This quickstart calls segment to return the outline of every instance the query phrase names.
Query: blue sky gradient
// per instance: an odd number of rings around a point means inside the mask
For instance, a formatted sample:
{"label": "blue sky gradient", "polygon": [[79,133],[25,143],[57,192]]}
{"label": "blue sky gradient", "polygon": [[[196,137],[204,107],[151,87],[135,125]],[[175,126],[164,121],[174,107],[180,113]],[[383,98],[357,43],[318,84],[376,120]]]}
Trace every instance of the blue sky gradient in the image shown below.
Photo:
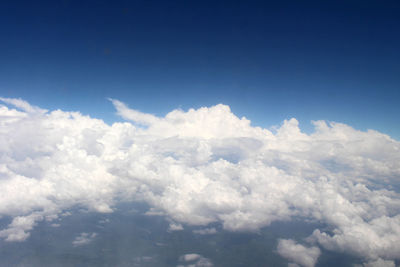
{"label": "blue sky gradient", "polygon": [[376,129],[400,140],[399,102],[400,94],[400,3],[396,1],[176,1],[41,1],[3,1],[0,6],[0,93],[2,97],[22,98],[33,104],[49,109],[77,110],[110,123],[119,119],[114,115],[113,106],[105,99],[109,97],[122,100],[131,107],[144,112],[162,115],[176,108],[186,109],[223,103],[229,105],[236,115],[248,117],[255,125],[266,127],[280,124],[284,119],[295,117],[300,121],[302,130],[311,131],[310,121],[321,119],[346,123],[358,129]]}
{"label": "blue sky gradient", "polygon": [[400,141],[400,38],[400,1],[341,0],[337,1],[127,1],[16,1],[0,1],[0,266],[63,266],[247,266],[400,266]]}

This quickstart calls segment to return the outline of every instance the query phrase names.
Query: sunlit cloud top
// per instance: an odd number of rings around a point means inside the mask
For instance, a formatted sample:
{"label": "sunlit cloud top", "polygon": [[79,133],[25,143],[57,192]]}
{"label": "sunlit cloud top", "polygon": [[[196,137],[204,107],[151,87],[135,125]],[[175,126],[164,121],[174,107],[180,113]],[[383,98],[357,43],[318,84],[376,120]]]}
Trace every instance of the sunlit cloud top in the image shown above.
{"label": "sunlit cloud top", "polygon": [[[302,244],[290,239],[281,239],[276,251],[295,265],[315,266],[322,249],[341,252],[359,257],[364,263],[384,262],[391,264],[400,257],[400,193],[399,188],[400,166],[400,143],[387,135],[373,130],[359,131],[346,124],[321,121],[314,121],[315,130],[310,135],[302,132],[296,119],[285,120],[276,130],[270,130],[252,126],[249,119],[236,117],[227,106],[222,104],[190,110],[173,110],[162,118],[132,109],[119,100],[110,99],[119,115],[130,122],[107,124],[101,120],[82,115],[78,112],[66,112],[61,110],[47,111],[19,99],[1,98],[0,117],[0,217],[10,218],[10,224],[0,231],[0,237],[10,242],[26,240],[39,221],[52,221],[77,207],[100,213],[112,213],[117,204],[123,202],[146,202],[150,207],[147,213],[161,215],[171,222],[170,227],[174,231],[193,225],[208,227],[198,234],[212,234],[217,230],[209,224],[220,224],[227,231],[257,231],[273,222],[297,220],[320,223],[325,228],[317,228]],[[194,261],[212,265],[208,259],[196,254],[182,256],[182,266]],[[86,244],[96,237],[96,233],[83,233],[74,240],[74,246]]]}

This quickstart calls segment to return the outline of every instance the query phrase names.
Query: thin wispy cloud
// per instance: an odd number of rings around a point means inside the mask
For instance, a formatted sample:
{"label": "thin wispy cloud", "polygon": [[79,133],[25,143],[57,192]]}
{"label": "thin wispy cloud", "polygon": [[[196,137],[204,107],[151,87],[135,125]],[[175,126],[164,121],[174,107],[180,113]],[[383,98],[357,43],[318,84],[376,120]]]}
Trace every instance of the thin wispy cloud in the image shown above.
{"label": "thin wispy cloud", "polygon": [[217,233],[217,231],[213,226],[212,228],[208,228],[202,229],[193,230],[193,233],[203,235],[211,235]]}

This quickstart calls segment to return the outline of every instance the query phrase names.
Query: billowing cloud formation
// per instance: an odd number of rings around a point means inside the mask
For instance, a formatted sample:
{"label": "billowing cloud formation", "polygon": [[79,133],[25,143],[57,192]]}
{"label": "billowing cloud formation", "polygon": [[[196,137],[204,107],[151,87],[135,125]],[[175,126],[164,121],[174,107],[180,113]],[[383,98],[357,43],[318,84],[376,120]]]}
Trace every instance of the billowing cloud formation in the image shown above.
{"label": "billowing cloud formation", "polygon": [[318,247],[306,247],[300,244],[296,244],[296,242],[292,240],[281,239],[278,244],[277,251],[282,257],[286,258],[296,264],[306,267],[314,267],[321,252]]}
{"label": "billowing cloud formation", "polygon": [[162,118],[132,110],[118,100],[111,100],[120,115],[135,122],[109,125],[76,112],[53,111],[48,112],[20,100],[3,98],[4,105],[0,105],[0,216],[12,219],[7,228],[0,230],[0,236],[9,241],[22,241],[29,237],[29,233],[40,220],[52,221],[64,212],[77,207],[99,212],[112,212],[115,204],[121,201],[143,201],[151,205],[148,214],[163,214],[175,225],[191,225],[206,226],[211,223],[221,223],[224,229],[232,231],[254,231],[275,221],[287,221],[294,218],[318,222],[327,226],[316,230],[307,240],[310,246],[321,246],[328,250],[350,253],[361,258],[366,262],[382,262],[400,259],[400,199],[399,188],[400,166],[400,143],[376,131],[361,132],[341,123],[314,122],[315,132],[309,135],[301,132],[296,119],[286,120],[276,132],[251,126],[250,120],[237,118],[226,105],[220,105],[188,111],[174,110]]}

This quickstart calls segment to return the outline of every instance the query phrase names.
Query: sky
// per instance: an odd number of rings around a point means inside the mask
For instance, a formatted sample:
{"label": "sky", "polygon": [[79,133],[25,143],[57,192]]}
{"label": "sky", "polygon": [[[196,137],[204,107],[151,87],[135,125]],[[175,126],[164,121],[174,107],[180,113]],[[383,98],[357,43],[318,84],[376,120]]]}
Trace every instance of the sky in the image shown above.
{"label": "sky", "polygon": [[400,46],[400,3],[396,1],[172,1],[35,1],[3,1],[0,5],[0,189],[0,266],[184,266],[188,267],[237,266],[264,266],[313,267],[317,266],[394,267],[400,265],[400,132],[399,124]]}
{"label": "sky", "polygon": [[375,129],[400,139],[399,116],[400,38],[398,31],[400,25],[398,1],[231,1],[65,1],[2,1],[0,8],[0,32],[2,39],[0,46],[0,90],[3,97],[22,98],[48,109],[78,110],[111,123],[117,119],[112,112],[112,108],[105,99],[110,97],[123,100],[133,108],[157,115],[163,115],[176,108],[186,109],[214,105],[222,103],[230,106],[235,113],[251,120],[254,125],[265,127],[280,125],[283,120],[295,117],[306,131],[312,132],[311,121],[319,119],[347,123],[361,130]]}

